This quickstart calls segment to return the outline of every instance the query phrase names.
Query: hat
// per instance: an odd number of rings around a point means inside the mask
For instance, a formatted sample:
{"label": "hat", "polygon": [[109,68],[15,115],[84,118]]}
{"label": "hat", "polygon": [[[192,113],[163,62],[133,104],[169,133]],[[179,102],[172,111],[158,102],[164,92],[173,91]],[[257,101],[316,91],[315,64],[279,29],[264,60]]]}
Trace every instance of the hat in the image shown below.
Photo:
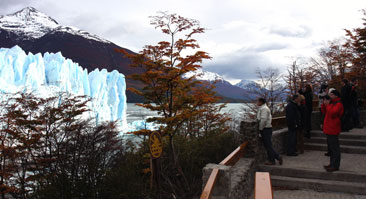
{"label": "hat", "polygon": [[333,90],[337,90],[334,88],[330,88],[328,94],[330,94]]}

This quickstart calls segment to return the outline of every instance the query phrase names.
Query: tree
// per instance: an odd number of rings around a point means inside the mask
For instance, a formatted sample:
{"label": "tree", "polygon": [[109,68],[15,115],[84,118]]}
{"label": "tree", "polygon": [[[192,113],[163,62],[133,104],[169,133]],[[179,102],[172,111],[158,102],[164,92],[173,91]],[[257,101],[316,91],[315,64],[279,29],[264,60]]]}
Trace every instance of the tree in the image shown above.
{"label": "tree", "polygon": [[[347,41],[346,45],[351,48],[353,57],[352,62],[352,71],[360,75],[366,75],[366,18],[362,18],[363,22],[363,27],[356,28],[352,30],[345,30],[346,32]],[[366,9],[362,10],[364,16],[366,16]]]}
{"label": "tree", "polygon": [[36,97],[30,93],[17,93],[13,94],[1,95],[3,100],[0,106],[0,153],[0,166],[1,198],[8,198],[10,194],[14,198],[92,198],[97,198],[102,190],[101,185],[108,170],[111,169],[117,157],[123,151],[122,142],[119,137],[115,122],[103,123],[96,125],[93,119],[84,114],[88,112],[87,103],[91,100],[82,96],[72,96],[62,93],[56,96],[45,98]]}
{"label": "tree", "polygon": [[[151,24],[168,36],[169,40],[160,42],[156,45],[148,45],[138,54],[129,54],[123,50],[118,50],[128,57],[132,60],[132,67],[141,67],[146,72],[132,75],[131,78],[139,81],[145,85],[141,90],[129,88],[135,93],[144,97],[145,102],[137,105],[158,112],[159,116],[147,119],[147,121],[161,124],[159,131],[168,141],[168,151],[170,162],[177,172],[164,177],[172,189],[176,191],[182,191],[181,186],[173,186],[170,178],[177,176],[183,177],[183,183],[179,183],[177,178],[173,181],[177,184],[184,184],[184,187],[189,189],[190,186],[179,163],[179,158],[174,143],[175,135],[181,135],[185,133],[184,127],[189,121],[193,121],[208,111],[207,107],[213,108],[207,105],[217,102],[219,98],[215,97],[211,86],[202,86],[200,81],[197,81],[195,75],[188,78],[184,78],[184,74],[199,69],[203,60],[211,58],[206,52],[195,50],[200,47],[197,42],[193,37],[198,34],[204,33],[205,29],[201,27],[197,20],[185,18],[176,14],[170,14],[165,12],[161,12],[156,16],[151,17]],[[137,135],[148,135],[152,132],[148,130],[142,130],[133,133]],[[215,107],[213,111],[217,111],[220,109]]]}
{"label": "tree", "polygon": [[[284,96],[284,93],[286,88],[281,82],[283,76],[280,74],[278,69],[269,67],[263,70],[259,69],[256,70],[257,77],[258,79],[256,83],[257,87],[255,88],[252,87],[246,94],[250,94],[255,96],[255,98],[249,100],[245,105],[244,110],[245,114],[249,113],[247,112],[256,113],[257,108],[255,104],[253,104],[258,98],[262,98],[266,99],[268,105],[271,111],[271,115],[276,115],[281,111],[276,104],[281,101]],[[255,117],[255,115],[252,115],[251,118]]]}
{"label": "tree", "polygon": [[344,30],[346,31],[346,35],[347,41],[344,45],[350,49],[351,64],[352,62],[350,77],[354,77],[359,79],[359,83],[360,87],[359,88],[361,92],[360,93],[362,97],[366,97],[366,42],[366,10],[364,9],[362,10],[364,17],[365,18],[362,18],[363,23],[361,27],[356,28],[352,30]]}

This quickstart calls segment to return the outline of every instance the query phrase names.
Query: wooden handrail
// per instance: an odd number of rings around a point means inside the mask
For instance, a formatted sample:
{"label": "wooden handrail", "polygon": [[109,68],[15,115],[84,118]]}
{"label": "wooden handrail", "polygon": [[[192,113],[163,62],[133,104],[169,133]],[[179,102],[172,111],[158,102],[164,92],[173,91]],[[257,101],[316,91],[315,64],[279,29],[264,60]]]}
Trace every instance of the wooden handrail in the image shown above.
{"label": "wooden handrail", "polygon": [[[222,165],[231,166],[235,164],[244,154],[246,146],[247,146],[248,142],[246,141],[238,147],[229,155],[222,161],[218,164]],[[210,199],[211,197],[212,192],[218,176],[219,170],[218,168],[214,168],[211,173],[209,178],[200,197],[200,199]]]}
{"label": "wooden handrail", "polygon": [[212,171],[208,180],[201,195],[200,199],[210,199],[211,197],[211,193],[212,195],[213,188],[217,180],[218,175],[219,171],[219,169],[218,168],[214,168]]}
{"label": "wooden handrail", "polygon": [[228,156],[222,161],[218,164],[229,166],[233,166],[244,154],[246,146],[247,146],[248,142],[246,141],[238,147]]}
{"label": "wooden handrail", "polygon": [[255,199],[273,199],[273,194],[271,182],[269,173],[267,172],[256,172],[255,181]]}

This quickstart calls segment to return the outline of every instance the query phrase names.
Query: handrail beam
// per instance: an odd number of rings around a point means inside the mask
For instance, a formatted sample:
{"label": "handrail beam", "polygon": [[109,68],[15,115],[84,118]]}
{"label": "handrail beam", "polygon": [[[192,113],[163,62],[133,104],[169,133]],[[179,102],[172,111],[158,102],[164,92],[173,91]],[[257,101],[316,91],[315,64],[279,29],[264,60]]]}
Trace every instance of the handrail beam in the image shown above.
{"label": "handrail beam", "polygon": [[201,195],[200,199],[210,199],[212,194],[213,188],[217,180],[218,175],[219,171],[219,169],[218,168],[214,168],[212,171],[208,180]]}

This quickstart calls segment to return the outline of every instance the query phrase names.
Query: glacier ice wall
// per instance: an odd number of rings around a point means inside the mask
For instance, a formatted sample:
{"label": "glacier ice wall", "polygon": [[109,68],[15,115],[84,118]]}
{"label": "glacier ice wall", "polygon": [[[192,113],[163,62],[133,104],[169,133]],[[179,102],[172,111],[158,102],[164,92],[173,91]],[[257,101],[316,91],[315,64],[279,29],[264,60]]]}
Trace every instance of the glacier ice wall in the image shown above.
{"label": "glacier ice wall", "polygon": [[69,59],[64,58],[61,53],[45,53],[43,57],[40,53],[34,55],[31,53],[27,54],[18,46],[11,48],[0,48],[0,92],[15,92],[21,90],[30,89],[39,95],[44,96],[48,96],[61,91],[77,95],[86,95],[92,97],[93,101],[89,105],[97,121],[119,120],[122,128],[127,128],[126,112],[127,106],[125,93],[126,89],[125,76],[115,70],[109,73],[105,68],[101,70],[97,69],[89,73],[76,63]]}

